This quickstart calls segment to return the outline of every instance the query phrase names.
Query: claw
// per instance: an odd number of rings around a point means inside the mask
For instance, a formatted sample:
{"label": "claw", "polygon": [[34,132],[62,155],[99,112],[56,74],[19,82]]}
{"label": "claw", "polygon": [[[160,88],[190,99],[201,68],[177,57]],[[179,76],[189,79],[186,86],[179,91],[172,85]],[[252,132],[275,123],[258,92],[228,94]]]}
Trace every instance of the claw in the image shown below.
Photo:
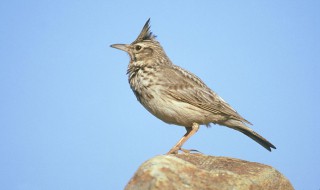
{"label": "claw", "polygon": [[179,154],[179,151],[183,152],[185,154],[198,153],[202,154],[201,152],[195,149],[186,149],[179,147],[175,147],[171,149],[167,154],[167,155],[174,154]]}
{"label": "claw", "polygon": [[183,153],[188,154],[192,153],[193,152],[203,154],[201,152],[195,149],[186,149],[180,148],[179,151],[180,149]]}

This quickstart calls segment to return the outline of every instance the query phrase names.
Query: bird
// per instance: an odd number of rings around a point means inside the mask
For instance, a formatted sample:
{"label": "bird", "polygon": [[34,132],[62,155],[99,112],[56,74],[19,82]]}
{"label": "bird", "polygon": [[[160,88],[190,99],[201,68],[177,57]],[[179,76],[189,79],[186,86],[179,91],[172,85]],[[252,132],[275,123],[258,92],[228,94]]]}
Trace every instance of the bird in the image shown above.
{"label": "bird", "polygon": [[130,61],[127,68],[128,81],[133,92],[138,100],[144,107],[147,110],[156,117],[166,123],[185,127],[186,131],[184,135],[166,154],[176,154],[180,151],[187,152],[191,151],[182,148],[183,144],[192,136],[197,132],[201,125],[210,126],[210,124],[216,124],[236,130],[244,134],[252,139],[271,152],[272,149],[276,149],[276,147],[266,139],[247,126],[252,124],[244,118],[215,92],[208,87],[201,79],[192,73],[172,63],[160,43],[150,29],[150,17],[146,22],[137,38],[130,44],[112,44],[111,47],[124,51],[129,55]]}

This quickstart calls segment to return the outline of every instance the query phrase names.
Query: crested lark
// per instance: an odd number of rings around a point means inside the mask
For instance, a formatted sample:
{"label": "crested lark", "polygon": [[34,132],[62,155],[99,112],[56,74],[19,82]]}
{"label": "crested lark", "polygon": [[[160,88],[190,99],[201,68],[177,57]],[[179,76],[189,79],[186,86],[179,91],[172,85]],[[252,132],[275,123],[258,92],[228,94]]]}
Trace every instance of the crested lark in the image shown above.
{"label": "crested lark", "polygon": [[183,149],[180,147],[199,129],[199,125],[208,125],[211,123],[223,125],[241,132],[251,138],[269,151],[276,147],[264,138],[244,124],[252,124],[238,114],[233,108],[214,92],[199,78],[193,74],[173,64],[168,57],[160,44],[150,30],[150,18],[145,24],[141,32],[135,41],[130,44],[114,44],[110,46],[119,49],[128,53],[130,57],[130,62],[127,70],[128,78],[130,86],[138,100],[148,111],[158,118],[167,123],[186,127],[187,132],[167,154],[174,154]]}

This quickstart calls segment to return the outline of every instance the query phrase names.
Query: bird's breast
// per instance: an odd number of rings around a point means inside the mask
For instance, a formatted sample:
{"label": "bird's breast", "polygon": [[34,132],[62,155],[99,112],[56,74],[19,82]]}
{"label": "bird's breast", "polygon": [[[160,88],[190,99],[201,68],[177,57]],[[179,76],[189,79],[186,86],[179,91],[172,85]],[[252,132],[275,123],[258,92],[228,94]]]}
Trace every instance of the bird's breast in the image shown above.
{"label": "bird's breast", "polygon": [[128,79],[130,86],[140,103],[146,102],[154,98],[154,97],[157,92],[156,87],[157,83],[157,79],[154,72],[155,70],[150,67],[144,67],[137,69],[138,68],[128,69]]}

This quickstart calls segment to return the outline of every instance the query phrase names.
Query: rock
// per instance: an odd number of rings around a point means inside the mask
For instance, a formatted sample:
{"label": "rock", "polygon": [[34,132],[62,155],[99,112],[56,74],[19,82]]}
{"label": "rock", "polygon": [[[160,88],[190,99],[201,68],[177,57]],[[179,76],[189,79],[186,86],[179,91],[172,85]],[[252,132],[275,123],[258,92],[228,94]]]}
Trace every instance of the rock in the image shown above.
{"label": "rock", "polygon": [[293,188],[289,181],[279,172],[275,169],[269,166],[258,163],[231,158],[210,156],[201,154],[178,154],[176,155],[165,155],[157,156],[147,161],[141,165],[127,185],[125,190],[172,190],[176,189],[213,190],[249,190],[261,189],[266,190],[293,190]]}

